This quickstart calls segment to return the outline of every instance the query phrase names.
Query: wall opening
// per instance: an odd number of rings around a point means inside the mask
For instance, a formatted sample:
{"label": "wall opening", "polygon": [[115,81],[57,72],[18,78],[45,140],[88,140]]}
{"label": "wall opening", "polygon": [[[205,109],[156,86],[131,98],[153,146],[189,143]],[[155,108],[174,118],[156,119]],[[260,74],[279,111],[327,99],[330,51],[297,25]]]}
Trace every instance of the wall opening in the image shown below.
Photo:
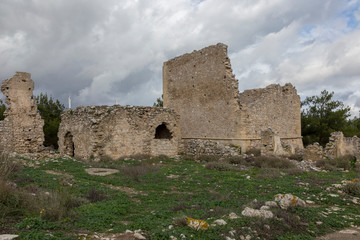
{"label": "wall opening", "polygon": [[171,139],[172,137],[172,135],[168,128],[167,128],[165,123],[163,123],[157,127],[155,133],[155,139]]}
{"label": "wall opening", "polygon": [[71,157],[74,157],[75,153],[75,147],[73,139],[73,135],[69,132],[68,131],[65,135],[64,140],[65,154]]}

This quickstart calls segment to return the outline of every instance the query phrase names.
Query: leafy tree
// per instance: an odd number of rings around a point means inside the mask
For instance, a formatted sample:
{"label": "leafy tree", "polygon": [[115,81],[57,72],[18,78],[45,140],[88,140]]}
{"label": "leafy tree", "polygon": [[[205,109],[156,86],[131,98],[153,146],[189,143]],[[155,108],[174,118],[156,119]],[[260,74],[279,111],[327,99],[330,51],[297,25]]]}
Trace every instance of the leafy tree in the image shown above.
{"label": "leafy tree", "polygon": [[156,99],[156,102],[152,105],[155,107],[163,107],[163,94],[160,99],[160,97]]}
{"label": "leafy tree", "polygon": [[6,106],[0,98],[0,120],[4,120],[4,113],[6,109]]}
{"label": "leafy tree", "polygon": [[58,101],[60,100],[55,100],[50,96],[49,98],[47,94],[40,93],[40,96],[35,97],[38,103],[37,107],[44,122],[44,133],[45,137],[44,146],[52,146],[57,149],[58,147],[58,139],[57,135],[59,127],[61,120],[61,114],[66,107]]}
{"label": "leafy tree", "polygon": [[350,116],[350,108],[345,106],[341,101],[333,100],[334,91],[330,93],[326,90],[323,90],[319,96],[306,97],[306,98],[302,103],[301,121],[302,127],[302,132],[303,140],[305,145],[311,144],[318,141],[321,145],[325,146],[331,133],[335,131],[343,131],[345,135],[354,131],[356,131],[348,126],[349,120],[346,119]]}

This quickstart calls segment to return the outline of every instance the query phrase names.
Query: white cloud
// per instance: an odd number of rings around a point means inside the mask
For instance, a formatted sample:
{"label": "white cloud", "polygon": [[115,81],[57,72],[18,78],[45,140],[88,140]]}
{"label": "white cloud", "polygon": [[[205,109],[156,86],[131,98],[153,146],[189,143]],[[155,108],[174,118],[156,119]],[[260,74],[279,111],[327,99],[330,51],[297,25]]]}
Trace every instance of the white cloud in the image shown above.
{"label": "white cloud", "polygon": [[[115,102],[134,105],[150,105],[161,95],[162,83],[161,75],[163,62],[173,57],[220,42],[227,43],[234,72],[240,80],[240,89],[263,87],[272,83],[292,82],[302,95],[315,94],[325,88],[341,93],[351,92],[351,97],[342,97],[343,101],[356,105],[355,96],[360,95],[353,90],[358,88],[359,72],[359,28],[348,27],[348,17],[342,13],[356,7],[360,1],[334,0],[315,1],[281,0],[210,0],[200,1],[186,0],[158,1],[130,0],[117,1],[77,0],[50,1],[4,0],[0,3],[0,62],[2,66],[0,73],[2,79],[10,77],[16,71],[30,71],[39,91],[50,92],[65,103],[68,95],[72,95],[74,105],[89,104],[111,104]],[[359,9],[353,15],[359,22]]]}

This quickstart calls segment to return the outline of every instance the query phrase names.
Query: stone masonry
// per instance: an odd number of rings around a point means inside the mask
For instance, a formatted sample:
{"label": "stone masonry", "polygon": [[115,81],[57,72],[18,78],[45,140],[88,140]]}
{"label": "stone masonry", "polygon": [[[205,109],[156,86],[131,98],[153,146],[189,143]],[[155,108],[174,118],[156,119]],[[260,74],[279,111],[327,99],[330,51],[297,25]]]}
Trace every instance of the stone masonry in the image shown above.
{"label": "stone masonry", "polygon": [[[344,137],[343,132],[332,132],[329,138],[329,141],[324,148],[317,143],[312,144],[307,146],[304,153],[304,159],[314,161],[321,159],[331,158],[331,159],[344,157],[345,156],[353,156],[357,158],[355,159],[360,159],[360,140],[357,136],[351,137]],[[359,162],[356,163],[359,164]]]}
{"label": "stone masonry", "polygon": [[21,72],[17,72],[12,78],[2,81],[1,90],[6,97],[5,101],[7,105],[7,108],[4,114],[6,118],[2,121],[0,121],[0,146],[4,151],[9,152],[28,153],[41,151],[43,149],[44,135],[43,130],[44,122],[41,118],[37,110],[37,103],[33,95],[34,83],[29,73]]}
{"label": "stone masonry", "polygon": [[253,148],[262,148],[262,132],[270,128],[279,138],[281,144],[293,148],[303,148],[301,133],[300,98],[297,94],[296,90],[290,83],[284,86],[272,85],[261,89],[247,90],[242,93],[238,92],[238,82],[232,72],[230,61],[227,55],[227,46],[220,43],[191,53],[180,56],[165,62],[163,66],[163,90],[164,106],[175,110],[180,116],[180,122],[185,148],[190,139],[197,139],[218,141],[225,145],[239,145],[243,151]]}
{"label": "stone masonry", "polygon": [[63,113],[58,135],[59,139],[59,150],[61,154],[87,159],[91,157],[97,158],[106,157],[117,159],[121,157],[139,154],[160,155],[176,156],[179,152],[181,136],[179,124],[179,116],[172,110],[163,108],[147,107],[135,107],[114,105],[116,106],[104,106],[79,107],[74,110],[68,110]]}

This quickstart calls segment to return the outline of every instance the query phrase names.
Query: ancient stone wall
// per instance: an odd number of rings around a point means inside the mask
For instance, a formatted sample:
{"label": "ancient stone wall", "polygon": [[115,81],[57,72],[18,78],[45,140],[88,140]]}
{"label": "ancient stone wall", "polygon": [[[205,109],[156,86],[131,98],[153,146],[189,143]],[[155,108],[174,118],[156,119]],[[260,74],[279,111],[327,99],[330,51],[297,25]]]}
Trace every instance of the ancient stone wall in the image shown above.
{"label": "ancient stone wall", "polygon": [[284,143],[289,145],[294,145],[302,148],[300,98],[297,94],[296,89],[289,83],[282,86],[274,84],[266,87],[266,88],[247,90],[240,94],[239,101],[242,110],[240,120],[243,127],[241,130],[243,136],[251,139],[259,137],[264,129],[271,128],[274,133],[279,136]]}
{"label": "ancient stone wall", "polygon": [[[247,90],[240,94],[238,90],[238,82],[232,73],[230,61],[227,55],[227,46],[223,44],[218,44],[174,58],[164,63],[163,70],[163,86],[164,106],[174,109],[180,116],[180,122],[183,139],[196,139],[220,141],[228,145],[232,144],[240,146],[244,152],[251,148],[261,148],[261,132],[270,127],[280,139],[282,144],[303,149],[301,133],[300,99],[294,87],[290,83],[284,86],[272,85],[262,89]],[[185,143],[184,149],[188,149]]]}
{"label": "ancient stone wall", "polygon": [[173,156],[179,153],[181,136],[179,124],[179,116],[172,110],[164,108],[146,107],[124,107],[116,105],[111,107],[107,106],[103,106],[79,107],[74,110],[68,110],[63,114],[58,134],[59,140],[59,147],[60,153],[82,158],[88,158],[92,157],[99,158],[106,156],[116,159],[120,157],[138,154],[163,155]]}
{"label": "ancient stone wall", "polygon": [[34,83],[29,73],[21,72],[17,72],[12,78],[2,81],[1,90],[4,94],[6,98],[5,101],[7,105],[7,108],[4,114],[6,118],[0,122],[0,146],[4,151],[11,152],[11,151],[21,153],[38,152],[43,150],[44,135],[43,130],[44,121],[41,118],[37,110],[37,103],[33,95]]}
{"label": "ancient stone wall", "polygon": [[332,132],[329,138],[329,143],[326,144],[325,148],[321,147],[319,143],[315,143],[306,147],[305,151],[304,160],[310,160],[315,161],[321,159],[332,158],[330,159],[339,158],[349,155],[355,157],[360,160],[360,140],[357,136],[351,137],[344,137],[343,132]]}
{"label": "ancient stone wall", "polygon": [[164,63],[163,68],[163,90],[164,106],[175,110],[180,116],[180,123],[182,131],[182,137],[186,139],[229,139],[235,137],[239,128],[238,121],[232,121],[239,116],[239,106],[237,100],[238,94],[238,83],[235,79],[231,69],[230,61],[227,55],[227,46],[223,44],[219,44],[177,57]]}

